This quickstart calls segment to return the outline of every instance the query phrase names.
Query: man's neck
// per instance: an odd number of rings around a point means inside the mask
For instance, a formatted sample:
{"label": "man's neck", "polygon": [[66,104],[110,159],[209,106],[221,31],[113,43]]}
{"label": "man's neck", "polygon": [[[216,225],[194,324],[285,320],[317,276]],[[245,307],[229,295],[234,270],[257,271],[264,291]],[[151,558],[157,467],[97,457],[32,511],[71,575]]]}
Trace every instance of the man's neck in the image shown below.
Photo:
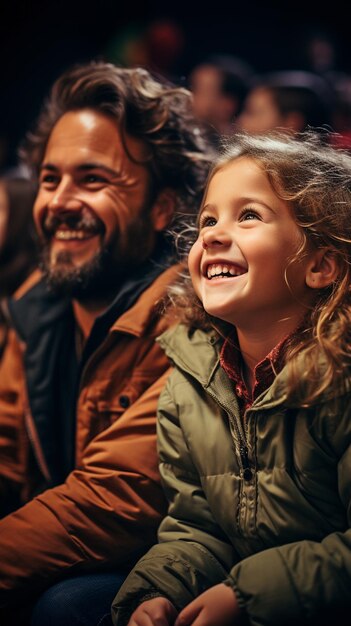
{"label": "man's neck", "polygon": [[88,301],[83,302],[75,300],[72,303],[75,320],[82,334],[85,342],[90,334],[96,318],[106,310],[111,303],[112,299]]}

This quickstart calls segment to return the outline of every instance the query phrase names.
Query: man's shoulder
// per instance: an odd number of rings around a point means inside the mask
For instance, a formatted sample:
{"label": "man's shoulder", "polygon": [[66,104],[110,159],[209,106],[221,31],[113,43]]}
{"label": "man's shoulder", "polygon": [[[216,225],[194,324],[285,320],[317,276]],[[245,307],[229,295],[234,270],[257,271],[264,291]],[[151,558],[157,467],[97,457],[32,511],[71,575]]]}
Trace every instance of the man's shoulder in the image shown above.
{"label": "man's shoulder", "polygon": [[167,290],[179,277],[183,267],[179,264],[170,267],[160,274],[155,279],[142,293],[137,300],[121,317],[117,319],[113,327],[116,331],[129,332],[136,335],[141,335],[147,332],[152,332],[150,326],[154,326],[156,335],[163,331],[159,326],[160,322],[163,328],[164,325],[162,321],[164,318],[163,312],[166,305]]}
{"label": "man's shoulder", "polygon": [[42,273],[39,269],[35,269],[18,288],[15,292],[12,297],[15,302],[20,299],[34,287],[42,282],[43,278]]}
{"label": "man's shoulder", "polygon": [[10,322],[22,340],[26,341],[28,337],[39,332],[41,328],[45,328],[55,323],[67,311],[70,301],[56,294],[49,289],[47,283],[40,270],[35,270],[18,289],[15,293],[8,301],[7,306]]}

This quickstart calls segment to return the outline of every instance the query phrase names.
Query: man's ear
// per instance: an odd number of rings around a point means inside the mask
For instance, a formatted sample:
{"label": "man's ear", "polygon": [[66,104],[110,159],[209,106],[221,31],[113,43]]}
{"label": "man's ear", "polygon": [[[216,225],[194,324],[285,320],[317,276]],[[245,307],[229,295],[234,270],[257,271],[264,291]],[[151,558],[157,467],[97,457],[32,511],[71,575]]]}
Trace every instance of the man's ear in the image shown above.
{"label": "man's ear", "polygon": [[160,191],[151,209],[151,213],[150,214],[154,229],[157,232],[163,231],[169,224],[174,214],[176,205],[177,198],[175,190],[170,188],[166,188]]}
{"label": "man's ear", "polygon": [[329,249],[326,248],[320,249],[313,253],[311,260],[306,269],[306,283],[310,288],[319,289],[329,286],[336,280],[339,274],[339,266],[336,254]]}

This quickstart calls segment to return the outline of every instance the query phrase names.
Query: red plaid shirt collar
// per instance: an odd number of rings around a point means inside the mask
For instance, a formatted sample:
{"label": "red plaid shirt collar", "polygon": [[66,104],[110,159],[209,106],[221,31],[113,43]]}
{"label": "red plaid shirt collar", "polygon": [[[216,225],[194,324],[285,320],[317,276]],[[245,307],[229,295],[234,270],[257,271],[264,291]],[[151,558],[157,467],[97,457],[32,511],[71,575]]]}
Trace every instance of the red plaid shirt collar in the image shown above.
{"label": "red plaid shirt collar", "polygon": [[244,411],[249,408],[255,399],[272,384],[276,376],[282,369],[285,363],[285,355],[291,339],[293,335],[289,335],[279,342],[265,358],[257,364],[254,370],[254,384],[251,396],[242,377],[243,361],[237,338],[236,330],[234,330],[225,340],[220,353],[220,364],[235,385],[235,389],[240,408]]}

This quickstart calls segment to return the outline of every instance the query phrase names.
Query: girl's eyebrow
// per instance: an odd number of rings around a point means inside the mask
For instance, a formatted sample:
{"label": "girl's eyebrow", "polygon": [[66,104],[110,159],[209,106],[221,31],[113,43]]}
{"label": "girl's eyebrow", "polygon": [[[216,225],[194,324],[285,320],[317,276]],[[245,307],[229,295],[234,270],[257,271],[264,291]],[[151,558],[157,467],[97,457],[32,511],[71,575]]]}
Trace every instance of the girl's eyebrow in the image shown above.
{"label": "girl's eyebrow", "polygon": [[201,216],[202,218],[203,213],[211,207],[214,205],[205,204],[207,205],[202,206],[202,207],[196,217],[196,227],[199,228],[200,228]]}
{"label": "girl's eyebrow", "polygon": [[275,214],[276,212],[271,206],[267,204],[262,200],[257,198],[249,197],[244,197],[239,199],[244,203],[254,203],[259,204],[266,208],[268,210]]}
{"label": "girl's eyebrow", "polygon": [[215,210],[215,205],[208,203],[205,205],[203,205],[198,214],[198,219],[200,218],[204,211],[209,210]]}
{"label": "girl's eyebrow", "polygon": [[[240,203],[246,204],[247,203],[253,203],[262,205],[264,207],[271,212],[275,214],[276,214],[276,212],[271,206],[267,204],[262,200],[260,199],[247,196],[248,197],[243,197],[239,198]],[[198,215],[198,218],[200,218],[202,214],[205,210],[215,210],[216,208],[215,204],[207,203],[201,209]]]}

